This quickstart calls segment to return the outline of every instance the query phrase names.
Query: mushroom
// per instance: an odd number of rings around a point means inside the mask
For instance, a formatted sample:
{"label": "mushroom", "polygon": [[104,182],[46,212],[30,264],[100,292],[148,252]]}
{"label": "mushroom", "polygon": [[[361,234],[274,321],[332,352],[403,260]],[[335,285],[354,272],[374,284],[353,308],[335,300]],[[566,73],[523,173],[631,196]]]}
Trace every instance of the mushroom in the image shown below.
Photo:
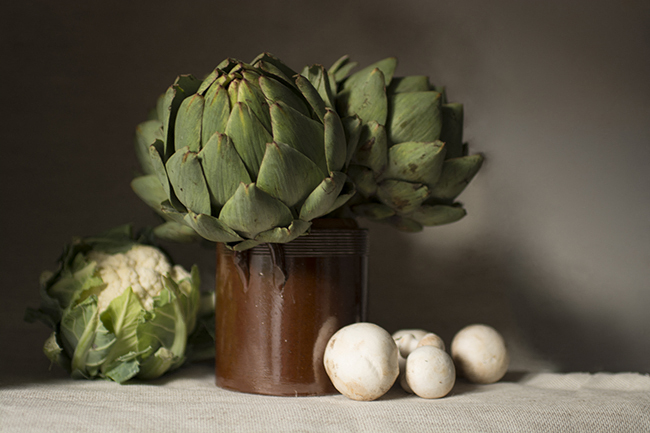
{"label": "mushroom", "polygon": [[407,358],[405,374],[405,380],[411,391],[420,397],[430,399],[443,397],[449,393],[454,386],[456,374],[454,364],[451,357],[443,350],[434,346],[429,345],[416,348]]}
{"label": "mushroom", "polygon": [[504,340],[498,331],[488,325],[476,324],[465,327],[456,334],[451,343],[451,354],[459,373],[468,380],[475,383],[486,384],[497,382],[505,375],[509,364],[509,355]]}
{"label": "mushroom", "polygon": [[407,382],[405,371],[407,357],[418,347],[425,345],[432,345],[439,348],[444,351],[445,347],[443,340],[435,334],[421,329],[405,329],[397,331],[393,334],[393,338],[397,343],[399,351],[399,364],[400,370],[399,381],[401,386],[406,392],[413,393]]}
{"label": "mushroom", "polygon": [[390,334],[382,328],[372,323],[362,322],[343,327],[332,336],[327,345],[324,356],[324,367],[335,388],[348,398],[365,401],[375,400],[383,395],[391,388],[399,374],[398,355],[398,348]]}
{"label": "mushroom", "polygon": [[432,333],[428,333],[422,337],[419,341],[416,347],[417,348],[424,346],[433,346],[438,348],[441,350],[445,351],[445,346],[444,342],[441,337],[436,334]]}

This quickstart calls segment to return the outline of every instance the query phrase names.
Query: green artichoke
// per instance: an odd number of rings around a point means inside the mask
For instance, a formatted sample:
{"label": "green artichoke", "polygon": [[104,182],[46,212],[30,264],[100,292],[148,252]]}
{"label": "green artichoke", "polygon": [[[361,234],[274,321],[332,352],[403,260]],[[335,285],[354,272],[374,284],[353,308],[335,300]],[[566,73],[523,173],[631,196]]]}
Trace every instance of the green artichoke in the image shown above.
{"label": "green artichoke", "polygon": [[359,116],[362,124],[359,143],[347,171],[348,176],[354,181],[358,194],[347,205],[355,215],[389,223],[404,231],[420,231],[423,227],[455,222],[466,214],[461,204],[453,202],[478,171],[483,161],[482,155],[467,155],[467,145],[462,142],[463,108],[461,104],[447,102],[444,88],[432,86],[426,76],[393,77],[398,61],[394,58],[386,58],[349,76],[349,72],[357,65],[346,56],[337,61],[327,72],[336,89],[336,109],[341,117]]}
{"label": "green artichoke", "polygon": [[286,243],[307,232],[313,219],[327,214],[341,206],[356,193],[344,171],[352,157],[348,149],[356,148],[356,142],[349,144],[344,123],[331,105],[334,88],[325,93],[305,77],[297,74],[274,56],[264,53],[248,64],[228,58],[202,81],[190,76],[180,76],[161,98],[151,119],[139,125],[136,134],[136,151],[145,174],[132,181],[133,190],[170,222],[156,229],[157,236],[180,238],[196,233],[209,241],[223,242],[235,250],[244,250],[261,243]]}
{"label": "green artichoke", "polygon": [[64,249],[57,272],[44,272],[41,278],[41,305],[39,309],[28,309],[26,315],[28,321],[40,320],[52,328],[53,332],[44,344],[44,351],[50,360],[67,369],[74,378],[105,378],[121,383],[133,378],[153,379],[180,366],[187,358],[202,359],[214,356],[213,336],[209,327],[214,315],[214,303],[212,295],[200,295],[198,270],[195,265],[190,272],[172,263],[163,251],[148,242],[145,237],[135,238],[127,224],[93,237],[76,239]]}

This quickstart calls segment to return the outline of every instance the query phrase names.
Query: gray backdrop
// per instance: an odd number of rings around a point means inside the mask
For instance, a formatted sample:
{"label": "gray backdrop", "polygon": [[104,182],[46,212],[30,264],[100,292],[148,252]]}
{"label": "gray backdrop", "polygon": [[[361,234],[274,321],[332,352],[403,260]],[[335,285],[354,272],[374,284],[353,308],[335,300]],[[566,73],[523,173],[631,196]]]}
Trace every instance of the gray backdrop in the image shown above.
{"label": "gray backdrop", "polygon": [[[370,319],[390,330],[420,326],[439,333],[448,341],[461,326],[476,322],[490,323],[504,333],[513,351],[513,369],[650,371],[650,265],[650,201],[647,162],[650,158],[650,3],[643,1],[492,1],[358,0],[319,2],[297,1],[167,1],[55,2],[40,0],[7,3],[0,17],[0,69],[2,76],[1,130],[2,248],[0,291],[0,372],[50,375],[40,347],[49,332],[44,326],[22,322],[25,307],[38,305],[37,281],[41,270],[52,269],[62,247],[74,235],[88,235],[128,221],[140,226],[157,223],[150,210],[131,192],[129,182],[138,168],[133,151],[134,128],[179,73],[203,75],[228,56],[249,60],[262,51],[271,51],[295,68],[316,62],[328,65],[345,53],[365,65],[391,55],[400,58],[398,74],[425,74],[446,87],[451,100],[465,103],[466,138],[473,152],[483,152],[488,162],[461,198],[470,214],[460,222],[413,235],[366,223],[371,228]],[[171,252],[182,264],[200,263],[206,284],[213,284],[214,252],[194,247],[173,247]]]}

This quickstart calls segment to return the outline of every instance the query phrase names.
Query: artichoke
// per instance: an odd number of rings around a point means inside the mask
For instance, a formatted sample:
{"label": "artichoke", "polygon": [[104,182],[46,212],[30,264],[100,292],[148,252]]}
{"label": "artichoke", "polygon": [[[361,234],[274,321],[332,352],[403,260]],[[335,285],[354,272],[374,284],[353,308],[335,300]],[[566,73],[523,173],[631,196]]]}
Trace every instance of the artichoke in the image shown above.
{"label": "artichoke", "polygon": [[357,65],[344,55],[327,72],[336,89],[336,108],[341,117],[358,116],[362,123],[359,142],[347,171],[348,176],[354,181],[358,194],[347,205],[355,215],[389,223],[404,231],[420,231],[423,227],[455,222],[466,214],[461,204],[454,201],[478,171],[483,161],[482,155],[467,155],[467,146],[462,142],[463,108],[461,104],[448,102],[444,88],[432,86],[426,76],[393,77],[398,61],[394,58],[387,58],[350,75],[350,71]]}
{"label": "artichoke", "polygon": [[68,370],[74,378],[105,378],[121,383],[133,378],[153,379],[180,366],[187,358],[204,359],[214,355],[214,342],[209,327],[214,315],[214,304],[212,295],[200,295],[198,270],[195,265],[190,273],[178,265],[174,266],[162,250],[145,242],[145,237],[135,239],[128,224],[94,237],[77,238],[65,248],[57,272],[44,272],[41,278],[41,293],[42,303],[39,309],[28,309],[26,315],[28,321],[41,320],[54,330],[43,346],[48,358]]}
{"label": "artichoke", "polygon": [[352,158],[348,149],[356,148],[356,142],[350,144],[344,123],[332,106],[334,88],[325,93],[307,78],[297,74],[274,56],[264,53],[248,64],[234,59],[226,59],[201,82],[190,75],[180,76],[161,98],[151,119],[139,125],[136,134],[136,150],[145,175],[133,179],[132,188],[141,198],[167,219],[168,223],[156,229],[158,236],[179,239],[196,233],[208,241],[222,242],[238,252],[262,243],[286,243],[307,232],[313,219],[327,214],[341,206],[356,192],[344,171]]}

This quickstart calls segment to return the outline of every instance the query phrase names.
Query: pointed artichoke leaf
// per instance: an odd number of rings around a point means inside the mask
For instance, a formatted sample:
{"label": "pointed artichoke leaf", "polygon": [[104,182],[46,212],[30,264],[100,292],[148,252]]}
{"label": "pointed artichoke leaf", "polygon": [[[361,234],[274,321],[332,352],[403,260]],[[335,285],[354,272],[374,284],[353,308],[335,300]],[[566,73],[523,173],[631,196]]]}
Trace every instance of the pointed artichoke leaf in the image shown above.
{"label": "pointed artichoke leaf", "polygon": [[327,105],[318,91],[311,82],[307,78],[301,75],[296,78],[296,85],[310,105],[322,123],[323,122]]}
{"label": "pointed artichoke leaf", "polygon": [[434,226],[452,223],[458,221],[466,215],[466,211],[462,206],[432,205],[423,204],[414,212],[408,215],[409,218],[414,220],[424,226]]}
{"label": "pointed artichoke leaf", "polygon": [[204,105],[204,99],[200,94],[196,94],[184,99],[179,108],[177,115],[174,132],[175,133],[174,144],[176,150],[187,147],[194,152],[198,152],[201,147],[201,134]]}
{"label": "pointed artichoke leaf", "polygon": [[333,76],[337,84],[344,80],[349,74],[351,70],[355,68],[358,64],[358,62],[350,62],[349,56],[345,55],[338,59],[328,70],[331,76]]}
{"label": "pointed artichoke leaf", "polygon": [[376,192],[378,187],[375,175],[371,169],[358,165],[350,165],[348,169],[347,174],[355,185],[358,192],[364,196],[367,197],[373,196]]}
{"label": "pointed artichoke leaf", "polygon": [[224,205],[219,216],[220,221],[246,238],[253,239],[260,233],[278,227],[288,227],[293,220],[292,214],[289,208],[280,201],[274,198],[260,189],[253,183],[246,185],[241,183],[233,196]]}
{"label": "pointed artichoke leaf", "polygon": [[445,142],[446,152],[446,158],[449,159],[463,156],[463,105],[459,103],[450,103],[441,105],[442,125],[440,136],[440,140]]}
{"label": "pointed artichoke leaf", "polygon": [[345,178],[343,187],[336,198],[334,202],[326,213],[326,215],[336,211],[351,200],[357,193],[356,186],[347,175]]}
{"label": "pointed artichoke leaf", "polygon": [[347,176],[340,172],[333,172],[330,177],[324,179],[311,193],[303,204],[300,210],[300,214],[299,218],[304,221],[310,221],[326,214],[330,212],[336,202],[339,195],[343,189],[347,180]]}
{"label": "pointed artichoke leaf", "polygon": [[167,162],[166,167],[170,182],[178,199],[189,209],[196,213],[205,213],[210,214],[211,209],[210,196],[207,185],[197,153],[191,151],[186,147],[180,149],[171,156]]}
{"label": "pointed artichoke leaf", "polygon": [[226,133],[232,141],[234,146],[245,165],[251,179],[256,179],[258,171],[266,149],[266,144],[272,142],[273,138],[269,132],[260,121],[252,112],[246,104],[238,103],[234,105],[227,124]]}
{"label": "pointed artichoke leaf", "polygon": [[229,137],[216,132],[205,145],[198,155],[203,170],[210,195],[211,204],[219,209],[232,197],[240,183],[250,184],[252,180],[243,162]]}
{"label": "pointed artichoke leaf", "polygon": [[268,64],[272,65],[286,77],[290,78],[296,75],[296,71],[295,71],[285,64],[278,58],[271,53],[265,52],[257,56],[251,63],[252,66],[259,66],[260,63]]}
{"label": "pointed artichoke leaf", "polygon": [[341,118],[347,141],[347,148],[346,167],[349,165],[357,150],[360,144],[360,138],[362,130],[362,126],[361,121],[357,115]]}
{"label": "pointed artichoke leaf", "polygon": [[393,78],[394,72],[397,66],[397,58],[387,58],[363,68],[350,76],[343,84],[343,89],[348,90],[356,87],[366,82],[369,75],[372,74],[375,69],[379,69],[381,71],[385,81],[385,86],[388,86]]}
{"label": "pointed artichoke leaf", "polygon": [[384,126],[374,121],[372,121],[362,127],[361,135],[359,141],[359,147],[352,159],[352,163],[370,168],[374,172],[376,177],[379,177],[386,169],[388,162],[388,143],[387,134]]}
{"label": "pointed artichoke leaf", "polygon": [[205,96],[204,112],[202,122],[202,142],[204,146],[215,132],[225,133],[226,127],[231,110],[230,101],[227,90],[219,84],[214,84],[208,91]]}
{"label": "pointed artichoke leaf", "polygon": [[288,228],[282,227],[278,227],[261,233],[254,239],[261,243],[287,243],[306,233],[311,226],[310,222],[299,220],[294,220]]}
{"label": "pointed artichoke leaf", "polygon": [[226,244],[226,246],[234,251],[244,251],[248,249],[252,248],[260,244],[261,242],[255,240],[249,239],[251,240],[246,240],[242,242],[236,243]]}
{"label": "pointed artichoke leaf", "polygon": [[200,86],[201,82],[191,75],[179,75],[172,86],[167,90],[162,103],[162,116],[164,143],[165,146],[163,155],[166,160],[175,150],[174,140],[175,134],[174,129],[179,108],[185,99],[196,92]]}
{"label": "pointed artichoke leaf", "polygon": [[433,142],[407,142],[396,144],[389,149],[388,156],[388,166],[385,174],[385,178],[434,185],[440,177],[445,156],[445,146],[443,142],[439,141]]}
{"label": "pointed artichoke leaf", "polygon": [[334,107],[334,93],[337,89],[335,87],[331,87],[332,81],[326,69],[321,65],[313,65],[313,66],[306,68],[301,76],[304,76],[313,86],[316,89],[322,100],[328,108],[333,109]]}
{"label": "pointed artichoke leaf", "polygon": [[279,142],[267,144],[266,152],[260,168],[256,185],[261,190],[284,203],[287,207],[292,208],[302,201],[320,184],[324,177],[316,164],[304,155],[290,146]]}
{"label": "pointed artichoke leaf", "polygon": [[344,128],[340,118],[334,110],[327,109],[324,118],[324,136],[325,154],[327,165],[329,172],[341,171],[345,166],[347,158],[347,141]]}
{"label": "pointed artichoke leaf", "polygon": [[429,81],[427,76],[408,76],[404,77],[394,77],[387,89],[388,94],[404,93],[409,92],[415,92],[430,91],[430,86]]}
{"label": "pointed artichoke leaf", "polygon": [[429,191],[426,185],[396,180],[388,179],[383,181],[378,185],[377,196],[381,202],[392,208],[399,214],[409,214],[416,210],[429,196]]}
{"label": "pointed artichoke leaf", "polygon": [[169,220],[174,221],[180,224],[183,224],[183,220],[184,216],[188,211],[185,209],[180,211],[167,200],[161,203],[160,208],[164,216]]}
{"label": "pointed artichoke leaf", "polygon": [[351,208],[354,213],[359,216],[375,220],[382,220],[395,215],[395,211],[389,207],[381,203],[363,203],[352,206]]}
{"label": "pointed artichoke leaf", "polygon": [[212,85],[219,77],[223,75],[223,71],[218,68],[216,68],[208,74],[202,81],[199,87],[196,92],[198,94],[204,96]]}
{"label": "pointed artichoke leaf", "polygon": [[168,221],[155,227],[153,231],[154,236],[160,239],[180,243],[191,243],[201,239],[195,230],[188,226],[174,221]]}
{"label": "pointed artichoke leaf", "polygon": [[131,182],[131,186],[136,195],[149,206],[154,209],[157,213],[162,214],[161,208],[161,204],[163,201],[168,200],[167,194],[165,193],[164,189],[156,175],[147,175],[134,178]]}
{"label": "pointed artichoke leaf", "polygon": [[237,98],[239,102],[246,104],[252,112],[270,133],[271,129],[271,123],[268,104],[264,95],[259,87],[258,79],[260,75],[254,74],[254,81],[250,81],[245,79],[240,82]]}
{"label": "pointed artichoke leaf", "polygon": [[[367,77],[366,81],[355,87],[350,89],[346,95],[347,98],[345,112],[349,116],[357,114],[364,124],[374,121],[382,125],[386,124],[388,109],[388,104],[383,73],[378,69],[374,69]],[[341,101],[345,101],[344,97]]]}
{"label": "pointed artichoke leaf", "polygon": [[149,150],[149,146],[158,140],[162,140],[162,122],[155,120],[149,120],[138,125],[136,129],[135,142],[136,155],[144,173],[148,175],[155,173],[150,156]]}
{"label": "pointed artichoke leaf", "polygon": [[202,214],[196,214],[192,212],[188,212],[184,219],[187,224],[202,237],[213,242],[235,242],[243,240],[237,233],[218,219],[210,215]]}
{"label": "pointed artichoke leaf", "polygon": [[154,172],[158,179],[167,197],[167,198],[171,200],[171,191],[163,157],[163,151],[164,145],[161,140],[156,140],[149,148],[150,159]]}
{"label": "pointed artichoke leaf", "polygon": [[398,143],[410,141],[431,142],[439,140],[442,124],[440,101],[440,93],[430,91],[426,92],[399,93],[388,97],[388,110],[387,127],[390,143]]}
{"label": "pointed artichoke leaf", "polygon": [[287,86],[275,79],[267,76],[261,76],[259,79],[259,85],[264,95],[269,101],[274,102],[282,101],[302,114],[308,117],[310,116],[310,112],[304,100],[296,93],[295,89]]}
{"label": "pointed artichoke leaf", "polygon": [[270,106],[273,129],[273,141],[287,144],[295,149],[299,151],[313,161],[320,169],[324,178],[328,173],[324,147],[324,130],[322,124],[301,114],[282,102],[279,102]]}
{"label": "pointed artichoke leaf", "polygon": [[397,215],[393,216],[383,220],[400,231],[412,233],[419,232],[423,230],[423,226],[415,220],[405,217]]}
{"label": "pointed artichoke leaf", "polygon": [[463,191],[479,170],[484,160],[483,155],[477,154],[475,155],[449,159],[444,162],[441,175],[436,184],[431,187],[431,197],[445,201],[453,200]]}

